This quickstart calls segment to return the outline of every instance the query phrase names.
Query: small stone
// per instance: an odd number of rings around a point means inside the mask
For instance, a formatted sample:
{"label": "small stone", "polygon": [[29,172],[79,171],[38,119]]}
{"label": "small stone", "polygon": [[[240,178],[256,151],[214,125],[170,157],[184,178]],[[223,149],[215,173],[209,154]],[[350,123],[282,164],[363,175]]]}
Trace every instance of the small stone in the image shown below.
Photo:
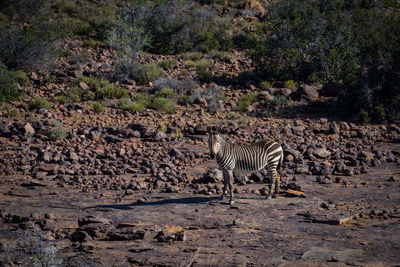
{"label": "small stone", "polygon": [[35,133],[35,131],[31,124],[29,122],[24,125],[25,134],[34,135]]}
{"label": "small stone", "polygon": [[83,81],[79,83],[79,86],[84,90],[89,90],[89,86],[84,82]]}
{"label": "small stone", "polygon": [[79,156],[75,153],[76,152],[70,151],[69,155],[69,159],[73,161],[78,161],[79,160]]}
{"label": "small stone", "polygon": [[203,174],[203,182],[206,183],[217,183],[223,180],[223,174],[221,170],[217,169],[212,169],[214,170],[210,170]]}
{"label": "small stone", "polygon": [[320,158],[323,159],[328,158],[331,154],[331,152],[324,148],[319,148],[321,149],[318,149],[314,151],[314,155],[315,155]]}

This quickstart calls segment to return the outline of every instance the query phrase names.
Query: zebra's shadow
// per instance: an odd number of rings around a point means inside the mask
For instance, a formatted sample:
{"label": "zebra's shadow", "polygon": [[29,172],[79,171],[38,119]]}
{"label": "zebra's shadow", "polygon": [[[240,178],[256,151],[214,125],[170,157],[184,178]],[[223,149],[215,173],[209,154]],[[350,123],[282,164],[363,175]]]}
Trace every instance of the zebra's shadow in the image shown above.
{"label": "zebra's shadow", "polygon": [[209,203],[216,201],[218,201],[221,199],[218,197],[184,197],[182,198],[172,198],[153,201],[140,202],[136,202],[128,204],[118,204],[100,205],[88,207],[84,208],[87,209],[111,209],[128,210],[135,207],[155,206],[159,206],[171,204],[198,204],[210,202]]}

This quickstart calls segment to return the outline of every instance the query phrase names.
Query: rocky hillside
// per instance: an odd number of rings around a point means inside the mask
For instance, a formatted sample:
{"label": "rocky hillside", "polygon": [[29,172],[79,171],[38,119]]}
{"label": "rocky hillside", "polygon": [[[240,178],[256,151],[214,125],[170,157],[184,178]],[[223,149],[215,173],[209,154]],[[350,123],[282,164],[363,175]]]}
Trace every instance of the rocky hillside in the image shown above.
{"label": "rocky hillside", "polygon": [[[396,266],[400,261],[397,251],[399,230],[400,141],[400,124],[393,119],[391,123],[367,124],[362,122],[358,113],[349,114],[343,97],[349,85],[338,81],[277,79],[268,80],[257,71],[266,70],[238,37],[246,33],[253,34],[266,19],[273,4],[266,1],[202,1],[175,16],[184,20],[198,16],[214,16],[210,25],[201,20],[192,25],[198,32],[191,34],[200,41],[189,44],[180,31],[172,31],[174,39],[156,26],[154,31],[164,42],[164,47],[153,37],[151,46],[130,53],[121,51],[121,43],[110,38],[121,33],[100,31],[119,24],[121,30],[130,17],[123,17],[124,1],[85,4],[69,1],[50,1],[42,6],[51,13],[52,21],[58,21],[64,36],[48,40],[57,50],[52,61],[41,61],[42,67],[20,68],[18,61],[5,61],[4,46],[0,46],[0,84],[1,88],[0,129],[0,263],[6,266],[38,265],[43,266],[182,266],[224,265],[228,266],[357,265],[376,264]],[[249,143],[265,139],[275,140],[282,144],[286,156],[280,171],[282,193],[276,199],[265,200],[269,178],[263,173],[235,174],[236,205],[232,207],[217,199],[222,191],[222,178],[208,152],[207,126],[219,126],[228,142]],[[0,9],[11,29],[26,17],[9,14],[16,4],[9,4],[10,9]],[[154,14],[158,6],[143,6],[143,14]],[[227,19],[235,28],[219,33]],[[207,26],[212,35],[203,36],[198,25]],[[160,27],[169,21],[154,20]],[[129,37],[130,41],[140,35],[140,31]],[[8,40],[2,27],[2,40]],[[227,42],[224,36],[237,36]],[[109,24],[94,18],[106,18]],[[30,46],[19,46],[24,51]]]}

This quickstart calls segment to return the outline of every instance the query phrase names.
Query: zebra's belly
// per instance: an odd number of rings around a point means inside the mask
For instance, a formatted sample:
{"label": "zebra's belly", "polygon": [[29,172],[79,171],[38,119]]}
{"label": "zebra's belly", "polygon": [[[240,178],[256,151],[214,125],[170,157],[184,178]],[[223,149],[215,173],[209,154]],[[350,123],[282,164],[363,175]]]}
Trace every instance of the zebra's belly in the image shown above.
{"label": "zebra's belly", "polygon": [[265,167],[264,166],[259,168],[245,168],[237,166],[234,169],[235,172],[242,173],[256,172],[261,170]]}

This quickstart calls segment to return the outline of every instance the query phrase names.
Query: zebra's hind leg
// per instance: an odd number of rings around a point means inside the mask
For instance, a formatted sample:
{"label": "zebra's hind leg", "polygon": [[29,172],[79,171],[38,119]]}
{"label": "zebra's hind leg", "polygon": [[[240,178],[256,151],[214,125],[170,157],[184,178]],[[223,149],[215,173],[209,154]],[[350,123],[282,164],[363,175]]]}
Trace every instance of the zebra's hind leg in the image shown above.
{"label": "zebra's hind leg", "polygon": [[276,178],[276,182],[275,193],[278,194],[280,193],[280,176],[277,172]]}
{"label": "zebra's hind leg", "polygon": [[[276,194],[275,187],[276,189],[277,180],[280,180],[278,179],[277,178],[277,172],[276,167],[270,167],[269,169],[269,173],[271,178],[271,182],[269,190],[267,197],[267,199],[270,199],[271,197],[276,198]],[[279,181],[278,182],[279,184]]]}

